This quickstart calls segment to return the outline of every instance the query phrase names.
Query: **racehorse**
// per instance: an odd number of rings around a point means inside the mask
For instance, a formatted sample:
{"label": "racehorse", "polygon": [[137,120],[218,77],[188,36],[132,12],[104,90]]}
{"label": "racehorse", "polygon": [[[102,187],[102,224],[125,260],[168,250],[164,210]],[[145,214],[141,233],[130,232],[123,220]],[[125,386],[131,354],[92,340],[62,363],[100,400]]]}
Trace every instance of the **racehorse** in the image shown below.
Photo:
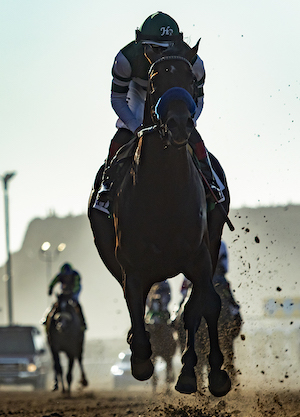
{"label": "racehorse", "polygon": [[[52,354],[53,360],[55,377],[53,391],[58,390],[60,381],[63,393],[70,393],[72,378],[72,371],[75,359],[77,359],[80,367],[81,375],[80,383],[84,387],[88,385],[83,367],[82,360],[84,336],[81,320],[75,308],[74,303],[69,294],[62,293],[62,294],[58,296],[58,301],[56,309],[47,317],[46,328],[48,339],[48,343]],[[65,387],[62,368],[60,363],[59,352],[65,352],[68,358],[67,389]]]}
{"label": "racehorse", "polygon": [[[153,283],[184,273],[193,284],[193,291],[185,308],[184,319],[187,334],[185,351],[182,357],[183,366],[175,387],[178,392],[190,394],[197,391],[197,382],[194,368],[197,361],[195,350],[195,335],[203,315],[208,325],[210,340],[209,364],[210,362],[209,388],[214,396],[224,396],[230,389],[230,380],[226,372],[222,370],[223,356],[219,346],[217,324],[221,306],[220,299],[212,284],[212,276],[216,265],[225,218],[223,212],[217,208],[208,212],[204,187],[189,149],[188,140],[194,128],[192,117],[195,110],[196,88],[191,62],[198,49],[198,44],[193,48],[183,46],[168,49],[163,56],[148,49],[145,54],[151,63],[143,124],[145,128],[138,134],[138,144],[131,166],[125,174],[112,203],[110,218],[102,212],[93,207],[99,185],[97,180],[89,201],[89,216],[97,249],[104,263],[122,286],[131,319],[131,327],[127,339],[132,352],[131,361],[132,375],[139,380],[147,380],[152,376],[153,370],[151,345],[144,321],[146,297]],[[214,157],[212,161],[216,172],[223,177],[225,200],[222,204],[226,214],[229,209],[229,192],[219,163]]]}

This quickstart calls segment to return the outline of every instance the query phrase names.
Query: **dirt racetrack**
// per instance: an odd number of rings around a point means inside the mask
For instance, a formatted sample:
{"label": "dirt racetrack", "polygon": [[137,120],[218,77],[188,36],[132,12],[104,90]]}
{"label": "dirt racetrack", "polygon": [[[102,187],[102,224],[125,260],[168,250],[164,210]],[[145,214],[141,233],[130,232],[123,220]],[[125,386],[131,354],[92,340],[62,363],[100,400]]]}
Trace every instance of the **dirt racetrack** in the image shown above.
{"label": "dirt racetrack", "polygon": [[168,395],[162,392],[152,396],[151,392],[131,391],[123,392],[105,391],[88,391],[73,392],[70,398],[56,392],[40,392],[0,391],[0,417],[7,417],[101,417],[160,417],[164,416],[201,417],[227,417],[231,416],[246,417],[275,416],[300,417],[300,393],[270,393],[265,395],[261,394],[241,392],[231,392],[225,398],[219,399],[197,393],[193,395],[181,395],[173,391]]}

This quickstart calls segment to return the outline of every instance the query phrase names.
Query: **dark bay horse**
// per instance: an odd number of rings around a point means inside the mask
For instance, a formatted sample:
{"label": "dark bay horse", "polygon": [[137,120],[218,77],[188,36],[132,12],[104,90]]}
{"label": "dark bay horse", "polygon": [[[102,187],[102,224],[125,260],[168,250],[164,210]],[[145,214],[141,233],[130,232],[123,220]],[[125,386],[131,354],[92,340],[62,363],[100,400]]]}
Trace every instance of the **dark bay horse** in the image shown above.
{"label": "dark bay horse", "polygon": [[[81,375],[80,383],[84,387],[88,385],[83,367],[82,360],[84,337],[81,320],[73,304],[74,303],[69,294],[62,293],[58,298],[57,306],[53,313],[47,317],[46,328],[49,346],[52,354],[53,360],[55,377],[53,391],[58,390],[60,381],[63,393],[67,393],[70,394],[70,390],[72,379],[72,371],[75,359],[77,359],[80,367]],[[67,389],[65,387],[62,368],[60,362],[59,353],[64,351],[68,358]]]}
{"label": "dark bay horse", "polygon": [[[148,51],[147,56],[151,64],[143,125],[145,129],[140,133],[137,149],[131,166],[118,189],[112,205],[112,217],[108,218],[105,214],[93,208],[98,185],[91,195],[89,206],[89,217],[98,251],[106,266],[122,286],[130,315],[132,327],[127,337],[132,353],[131,361],[132,375],[139,380],[149,379],[153,375],[152,353],[149,334],[145,329],[144,317],[147,294],[153,284],[182,273],[193,283],[192,293],[185,307],[184,320],[186,332],[186,347],[182,357],[183,366],[175,388],[182,393],[193,393],[198,389],[194,367],[198,361],[195,351],[195,335],[203,315],[208,325],[210,341],[210,361],[209,388],[214,396],[226,395],[230,388],[230,380],[226,372],[222,370],[223,356],[219,346],[217,324],[221,306],[220,298],[213,287],[212,278],[217,261],[223,227],[225,221],[224,214],[217,208],[207,213],[205,190],[199,172],[192,159],[188,144],[189,138],[194,128],[192,117],[195,94],[195,80],[190,62],[197,52],[198,44],[193,48],[168,50],[162,57]],[[227,214],[229,209],[229,193],[224,179],[226,201],[222,204]],[[157,118],[155,108],[158,103],[165,108],[164,115]],[[215,170],[222,171],[218,163],[214,158]],[[164,96],[170,89],[172,98]]]}

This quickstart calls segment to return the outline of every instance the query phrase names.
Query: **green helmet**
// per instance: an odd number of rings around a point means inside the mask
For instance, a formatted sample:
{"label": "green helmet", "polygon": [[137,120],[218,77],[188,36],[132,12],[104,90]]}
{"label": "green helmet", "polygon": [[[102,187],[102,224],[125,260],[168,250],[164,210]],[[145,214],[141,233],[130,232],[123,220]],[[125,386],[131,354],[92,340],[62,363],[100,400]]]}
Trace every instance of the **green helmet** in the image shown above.
{"label": "green helmet", "polygon": [[156,12],[158,13],[153,14],[146,19],[140,28],[136,30],[136,42],[156,44],[163,46],[168,46],[170,42],[174,42],[183,39],[183,35],[179,32],[179,28],[177,23],[173,18],[166,14],[161,12]]}
{"label": "green helmet", "polygon": [[64,274],[69,274],[73,272],[73,270],[71,264],[67,263],[63,264],[65,265],[62,265],[61,269],[61,273]]}

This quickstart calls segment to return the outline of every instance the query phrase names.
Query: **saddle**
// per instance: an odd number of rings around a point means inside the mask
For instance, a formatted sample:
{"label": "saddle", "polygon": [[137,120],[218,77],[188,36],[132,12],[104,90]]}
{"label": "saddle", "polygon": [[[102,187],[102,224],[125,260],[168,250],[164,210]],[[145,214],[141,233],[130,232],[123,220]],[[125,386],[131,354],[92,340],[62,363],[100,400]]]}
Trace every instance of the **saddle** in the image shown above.
{"label": "saddle", "polygon": [[[114,200],[115,192],[121,184],[125,174],[134,159],[139,159],[139,155],[140,149],[139,140],[143,133],[151,132],[153,128],[147,128],[140,131],[137,137],[133,137],[130,141],[121,147],[111,161],[109,165],[103,167],[103,172],[101,184],[100,183],[94,207],[94,208],[98,208],[97,206],[99,202],[103,202],[107,203],[108,211],[111,207],[109,202]],[[192,160],[199,173],[199,180],[203,181],[201,173],[201,165],[193,149],[189,143],[188,146],[188,150],[192,158]],[[209,212],[215,208],[215,203],[210,198],[209,192],[207,195],[207,208]],[[225,188],[215,171],[212,171],[221,190]]]}
{"label": "saddle", "polygon": [[124,177],[125,173],[129,168],[134,158],[136,152],[137,146],[137,137],[133,137],[130,141],[122,146],[117,152],[115,156],[111,160],[109,166],[107,163],[101,167],[99,172],[103,172],[100,184],[97,184],[98,191],[95,202],[94,208],[98,208],[97,206],[99,202],[106,202],[113,201],[115,191],[120,185]]}

